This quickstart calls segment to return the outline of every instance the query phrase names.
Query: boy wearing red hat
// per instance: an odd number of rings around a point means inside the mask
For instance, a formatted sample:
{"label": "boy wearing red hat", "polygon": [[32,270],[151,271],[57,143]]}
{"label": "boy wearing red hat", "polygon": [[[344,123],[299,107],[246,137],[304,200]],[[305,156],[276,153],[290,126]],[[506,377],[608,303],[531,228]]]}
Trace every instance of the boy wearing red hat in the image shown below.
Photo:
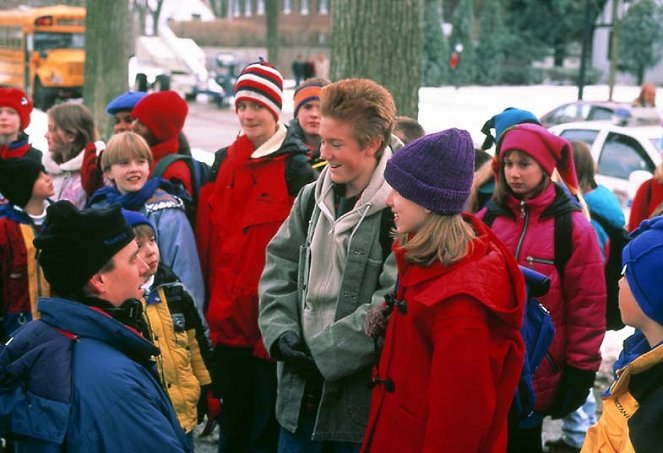
{"label": "boy wearing red hat", "polygon": [[214,379],[220,383],[224,403],[226,451],[247,452],[260,447],[271,450],[275,448],[278,429],[274,416],[274,406],[276,397],[275,366],[264,347],[258,328],[258,281],[264,267],[266,246],[287,216],[300,188],[314,179],[306,148],[300,141],[289,134],[285,125],[278,121],[282,104],[283,78],[279,71],[268,63],[261,61],[247,66],[238,77],[234,92],[236,112],[242,131],[230,146],[217,151],[216,160],[223,158],[214,181],[204,185],[200,191],[196,223],[196,239],[209,294],[207,318],[220,372]]}
{"label": "boy wearing red hat", "polygon": [[[131,115],[134,119],[132,126],[133,132],[137,133],[145,139],[150,147],[154,160],[154,169],[158,164],[159,160],[170,154],[177,154],[180,147],[179,136],[184,126],[188,110],[187,104],[177,92],[171,90],[150,93],[139,100],[131,111]],[[162,177],[172,182],[180,182],[189,194],[193,194],[192,176],[188,164],[183,161],[175,161],[166,168]]]}
{"label": "boy wearing red hat", "polygon": [[31,101],[23,91],[17,88],[5,87],[0,87],[0,158],[4,159],[26,157],[30,158],[41,163],[42,152],[30,145],[28,135],[23,131],[28,127],[33,106]]}

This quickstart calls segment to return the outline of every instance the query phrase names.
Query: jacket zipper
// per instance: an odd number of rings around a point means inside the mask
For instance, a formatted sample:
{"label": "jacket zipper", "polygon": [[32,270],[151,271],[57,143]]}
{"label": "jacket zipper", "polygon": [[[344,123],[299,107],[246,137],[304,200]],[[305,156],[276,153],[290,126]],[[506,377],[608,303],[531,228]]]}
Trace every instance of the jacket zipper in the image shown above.
{"label": "jacket zipper", "polygon": [[526,259],[528,267],[533,268],[533,264],[536,263],[554,265],[554,260],[533,257],[531,256],[527,256]]}
{"label": "jacket zipper", "polygon": [[519,256],[521,247],[524,240],[524,237],[527,231],[529,220],[529,215],[528,208],[524,200],[520,200],[520,212],[521,216],[524,220],[523,224],[523,228],[519,237],[517,244],[515,255],[517,261],[519,261]]}
{"label": "jacket zipper", "polygon": [[558,372],[558,368],[550,352],[546,352],[545,357],[549,364],[553,372],[553,373],[557,374]]}

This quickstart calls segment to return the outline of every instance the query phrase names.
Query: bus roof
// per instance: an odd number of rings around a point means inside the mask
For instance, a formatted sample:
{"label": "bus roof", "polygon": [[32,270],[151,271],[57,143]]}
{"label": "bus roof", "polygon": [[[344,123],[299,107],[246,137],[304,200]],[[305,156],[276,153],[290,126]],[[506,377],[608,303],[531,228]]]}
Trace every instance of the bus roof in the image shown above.
{"label": "bus roof", "polygon": [[[36,7],[22,7],[6,10],[2,10],[0,16],[0,24],[5,25],[34,25],[35,20],[39,17],[46,16],[51,16],[56,20],[52,25],[53,27],[62,26],[84,26],[84,20],[86,12],[85,7],[80,7],[64,5],[54,5],[56,6]],[[75,19],[75,21],[68,21],[65,23],[58,23],[58,18],[66,18]]]}

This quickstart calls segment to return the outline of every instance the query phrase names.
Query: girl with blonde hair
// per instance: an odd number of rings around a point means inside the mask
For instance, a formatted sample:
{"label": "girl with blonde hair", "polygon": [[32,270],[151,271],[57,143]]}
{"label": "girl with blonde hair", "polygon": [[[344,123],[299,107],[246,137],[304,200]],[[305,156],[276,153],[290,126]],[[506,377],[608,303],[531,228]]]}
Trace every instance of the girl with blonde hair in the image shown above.
{"label": "girl with blonde hair", "polygon": [[398,281],[395,291],[381,310],[390,313],[380,361],[374,372],[372,399],[368,425],[362,448],[364,452],[401,451],[505,451],[507,442],[507,416],[520,375],[524,357],[524,345],[520,334],[525,300],[525,287],[522,275],[512,255],[486,226],[471,214],[461,213],[469,195],[474,171],[474,151],[469,132],[457,129],[451,129],[422,137],[406,145],[387,162],[385,178],[392,188],[386,202],[393,214],[398,237],[393,247],[398,268]]}

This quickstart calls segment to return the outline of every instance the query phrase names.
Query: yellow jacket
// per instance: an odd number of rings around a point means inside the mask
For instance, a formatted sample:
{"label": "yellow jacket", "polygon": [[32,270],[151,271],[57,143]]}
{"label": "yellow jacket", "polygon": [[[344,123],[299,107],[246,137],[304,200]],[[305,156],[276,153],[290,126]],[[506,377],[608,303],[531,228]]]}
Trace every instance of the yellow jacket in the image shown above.
{"label": "yellow jacket", "polygon": [[211,378],[203,360],[198,342],[196,338],[196,329],[184,318],[197,313],[191,299],[191,307],[186,308],[184,313],[171,312],[170,303],[167,298],[168,286],[160,286],[149,295],[148,302],[144,301],[146,320],[154,343],[161,351],[160,355],[156,357],[156,362],[160,380],[172,403],[180,423],[185,432],[191,431],[197,423],[197,407],[201,392],[201,386],[211,384]]}
{"label": "yellow jacket", "polygon": [[[599,421],[588,430],[586,438],[580,453],[629,452],[635,452],[629,432],[629,422],[641,406],[628,388],[634,376],[641,375],[650,370],[655,366],[663,363],[663,346],[658,346],[641,355],[625,366],[617,370],[617,380],[611,385],[608,396],[603,399],[603,413]],[[663,387],[662,381],[657,387]],[[659,450],[663,451],[663,444]]]}

